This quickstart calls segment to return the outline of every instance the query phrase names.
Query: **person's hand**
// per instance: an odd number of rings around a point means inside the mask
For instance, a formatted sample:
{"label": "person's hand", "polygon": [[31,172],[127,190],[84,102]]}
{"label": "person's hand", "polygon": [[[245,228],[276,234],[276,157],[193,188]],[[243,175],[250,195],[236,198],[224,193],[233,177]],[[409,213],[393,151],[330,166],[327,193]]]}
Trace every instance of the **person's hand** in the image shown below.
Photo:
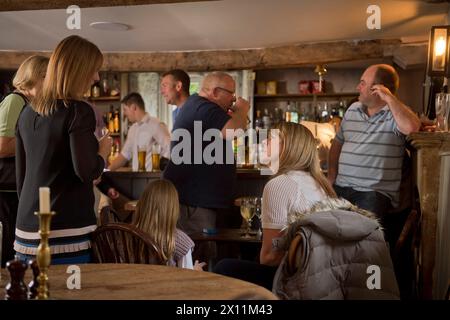
{"label": "person's hand", "polygon": [[102,137],[99,141],[99,149],[98,154],[102,156],[102,157],[105,161],[106,162],[111,149],[112,143],[112,139],[109,135],[109,133],[108,133]]}
{"label": "person's hand", "polygon": [[371,87],[372,96],[373,95],[378,95],[378,96],[380,99],[388,104],[390,99],[394,98],[394,96],[388,88],[381,84],[376,84]]}
{"label": "person's hand", "polygon": [[203,268],[203,267],[207,265],[207,263],[205,262],[201,262],[201,263],[197,260],[196,259],[193,267],[193,270],[200,271],[204,271]]}
{"label": "person's hand", "polygon": [[98,177],[98,178],[93,181],[94,186],[96,186],[100,183],[102,179],[101,180],[101,176]]}
{"label": "person's hand", "polygon": [[118,191],[117,190],[113,188],[109,188],[107,192],[108,197],[112,199],[117,199],[119,196],[120,195]]}

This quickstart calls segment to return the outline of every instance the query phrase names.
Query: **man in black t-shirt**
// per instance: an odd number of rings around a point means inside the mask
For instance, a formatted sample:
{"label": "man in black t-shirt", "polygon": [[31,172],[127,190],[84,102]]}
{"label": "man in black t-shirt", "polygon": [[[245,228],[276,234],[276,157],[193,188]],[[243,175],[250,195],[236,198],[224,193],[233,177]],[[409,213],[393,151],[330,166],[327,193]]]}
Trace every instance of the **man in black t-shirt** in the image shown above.
{"label": "man in black t-shirt", "polygon": [[[178,190],[180,202],[180,216],[178,227],[188,234],[216,227],[216,214],[218,210],[229,207],[232,203],[236,171],[231,143],[233,136],[233,130],[246,128],[249,104],[245,99],[235,97],[235,82],[231,76],[223,72],[214,72],[207,75],[203,81],[200,92],[189,97],[180,111],[172,132],[171,153],[171,159],[164,172],[164,178],[172,181]],[[211,152],[212,145],[217,139],[221,139],[221,148]],[[211,133],[214,137],[210,139],[202,138],[205,133]],[[186,132],[190,137],[190,143],[184,139]],[[207,154],[211,154],[215,161],[209,160]],[[183,145],[189,147],[180,151]]]}

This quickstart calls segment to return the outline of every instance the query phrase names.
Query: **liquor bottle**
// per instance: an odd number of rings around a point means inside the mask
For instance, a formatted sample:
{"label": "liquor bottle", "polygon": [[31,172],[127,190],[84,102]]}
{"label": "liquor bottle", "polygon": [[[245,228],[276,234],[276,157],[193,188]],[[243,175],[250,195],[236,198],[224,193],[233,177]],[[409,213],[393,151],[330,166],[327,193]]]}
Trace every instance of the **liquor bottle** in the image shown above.
{"label": "liquor bottle", "polygon": [[270,116],[267,108],[265,108],[264,111],[263,120],[264,128],[266,129],[270,129],[271,127],[271,118]]}
{"label": "liquor bottle", "polygon": [[263,128],[263,122],[261,116],[261,111],[259,110],[257,110],[256,113],[255,125],[255,129],[257,132],[261,129]]}
{"label": "liquor bottle", "polygon": [[110,96],[116,96],[120,94],[120,83],[116,74],[115,73],[113,80],[113,82],[110,94],[112,95]]}
{"label": "liquor bottle", "polygon": [[278,107],[275,107],[274,110],[273,123],[274,125],[278,124],[281,120],[280,113],[280,111]]}
{"label": "liquor bottle", "polygon": [[98,83],[98,82],[94,84],[92,88],[92,92],[91,96],[95,98],[100,97],[100,87]]}
{"label": "liquor bottle", "polygon": [[339,117],[343,118],[344,116],[345,111],[346,107],[346,103],[344,101],[340,101],[339,106],[338,113]]}
{"label": "liquor bottle", "polygon": [[114,131],[115,133],[119,133],[120,131],[120,125],[119,112],[117,109],[114,114]]}
{"label": "liquor bottle", "polygon": [[108,129],[110,133],[114,133],[114,108],[112,104],[110,107],[110,110],[108,114]]}
{"label": "liquor bottle", "polygon": [[291,122],[295,123],[299,123],[299,118],[298,113],[297,109],[298,110],[296,106],[294,106],[293,110],[291,112]]}
{"label": "liquor bottle", "polygon": [[291,110],[290,101],[288,101],[287,105],[287,109],[285,113],[285,121],[287,122],[291,122]]}
{"label": "liquor bottle", "polygon": [[102,95],[105,96],[109,96],[110,92],[109,83],[108,85],[108,80],[105,75],[105,79],[104,77],[101,82]]}

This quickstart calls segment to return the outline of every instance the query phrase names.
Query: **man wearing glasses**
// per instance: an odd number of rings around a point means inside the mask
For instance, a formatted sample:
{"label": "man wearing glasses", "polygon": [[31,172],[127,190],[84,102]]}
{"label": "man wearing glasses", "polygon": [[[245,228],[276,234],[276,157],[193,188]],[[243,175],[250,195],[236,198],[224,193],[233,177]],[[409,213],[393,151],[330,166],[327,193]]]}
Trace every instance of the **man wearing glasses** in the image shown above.
{"label": "man wearing glasses", "polygon": [[[232,205],[233,195],[236,173],[236,166],[234,162],[227,164],[226,157],[227,152],[233,154],[231,143],[233,136],[227,129],[246,129],[247,123],[247,114],[249,110],[249,102],[243,99],[235,97],[235,82],[229,74],[222,72],[214,72],[207,75],[202,82],[200,93],[192,95],[187,99],[179,113],[173,129],[173,135],[171,145],[172,157],[164,172],[164,178],[172,181],[178,190],[180,203],[180,217],[178,223],[178,227],[187,233],[201,232],[205,229],[216,229],[216,218],[224,218],[217,215],[220,211],[224,211]],[[198,128],[201,123],[201,136],[209,129],[215,129],[221,132],[223,141],[222,159],[213,163],[206,163],[202,155],[211,142],[207,141],[194,141],[194,127]],[[175,132],[187,130],[191,136],[190,143],[191,151],[190,160],[177,164],[176,158],[181,156],[174,151],[179,149],[178,144],[186,142],[181,139],[177,140]],[[199,248],[199,250],[194,251],[194,259],[203,260],[212,254],[211,250],[206,251]],[[199,155],[200,149],[194,150],[195,143],[201,145],[201,155]],[[198,157],[202,157],[199,164]]]}

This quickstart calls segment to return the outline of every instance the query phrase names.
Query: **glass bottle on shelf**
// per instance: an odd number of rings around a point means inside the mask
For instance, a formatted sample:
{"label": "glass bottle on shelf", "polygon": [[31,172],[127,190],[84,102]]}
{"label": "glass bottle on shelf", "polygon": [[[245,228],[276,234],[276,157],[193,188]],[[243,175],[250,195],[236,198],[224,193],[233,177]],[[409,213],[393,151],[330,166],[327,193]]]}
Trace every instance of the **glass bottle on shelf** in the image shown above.
{"label": "glass bottle on shelf", "polygon": [[273,123],[274,125],[278,124],[281,120],[280,113],[280,109],[277,107],[274,108]]}
{"label": "glass bottle on shelf", "polygon": [[296,123],[300,122],[299,121],[298,111],[297,106],[296,108],[297,102],[294,106],[292,111],[291,112],[291,122]]}
{"label": "glass bottle on shelf", "polygon": [[285,121],[287,122],[291,122],[291,110],[290,101],[288,101],[287,105],[287,109],[285,113]]}
{"label": "glass bottle on shelf", "polygon": [[110,107],[110,111],[108,113],[108,129],[110,133],[114,133],[114,108],[112,104]]}
{"label": "glass bottle on shelf", "polygon": [[259,110],[257,110],[256,113],[255,125],[255,129],[257,132],[261,129],[263,128],[263,122],[261,116],[261,111]]}
{"label": "glass bottle on shelf", "polygon": [[109,96],[110,91],[109,87],[108,80],[105,75],[105,79],[104,77],[101,82],[102,95],[105,96]]}
{"label": "glass bottle on shelf", "polygon": [[119,133],[120,131],[120,125],[119,112],[117,109],[114,113],[114,117],[113,121],[114,131],[115,133]]}
{"label": "glass bottle on shelf", "polygon": [[345,102],[341,100],[339,104],[339,106],[338,113],[339,117],[343,118],[344,116],[345,111],[346,107],[346,103]]}
{"label": "glass bottle on shelf", "polygon": [[120,93],[120,83],[116,74],[115,74],[113,78],[113,82],[110,94],[112,96],[118,96]]}
{"label": "glass bottle on shelf", "polygon": [[267,108],[265,108],[264,111],[263,120],[264,128],[266,129],[270,129],[271,127],[271,118],[269,112]]}
{"label": "glass bottle on shelf", "polygon": [[98,82],[94,84],[92,88],[92,92],[91,96],[95,98],[100,97],[100,87],[98,83]]}
{"label": "glass bottle on shelf", "polygon": [[321,119],[320,123],[321,122],[328,122],[330,118],[329,115],[328,106],[327,102],[325,102],[322,110],[321,111],[320,117]]}

